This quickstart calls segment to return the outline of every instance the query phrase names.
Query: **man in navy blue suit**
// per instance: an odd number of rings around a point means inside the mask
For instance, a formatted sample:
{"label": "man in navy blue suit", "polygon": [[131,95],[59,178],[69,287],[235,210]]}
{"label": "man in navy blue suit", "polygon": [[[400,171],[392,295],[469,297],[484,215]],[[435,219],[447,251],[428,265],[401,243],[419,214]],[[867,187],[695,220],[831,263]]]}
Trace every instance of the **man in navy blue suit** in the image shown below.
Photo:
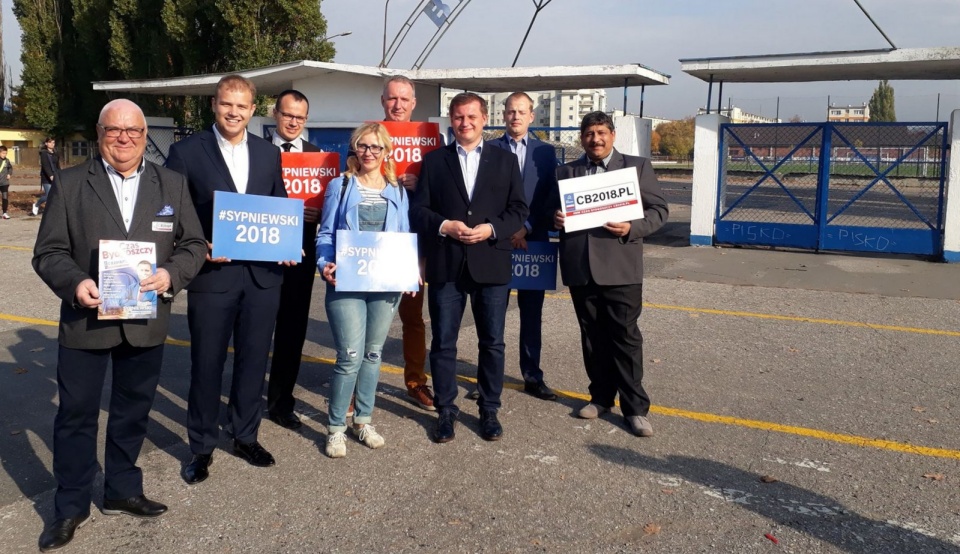
{"label": "man in navy blue suit", "polygon": [[426,276],[432,335],[430,361],[435,389],[435,404],[439,417],[433,439],[441,444],[453,440],[459,410],[455,403],[457,392],[456,378],[457,342],[466,299],[470,298],[478,339],[478,382],[481,437],[486,440],[500,440],[503,431],[497,416],[503,384],[505,315],[512,272],[512,237],[523,225],[529,212],[523,196],[523,186],[516,157],[501,149],[483,145],[482,132],[488,118],[486,101],[474,93],[460,93],[451,100],[449,114],[456,140],[453,144],[430,152],[424,156],[418,185],[410,211],[411,222],[426,250]]}
{"label": "man in navy blue suit", "polygon": [[[188,435],[193,458],[182,470],[182,477],[190,485],[207,479],[213,451],[219,442],[219,415],[222,377],[231,335],[235,351],[232,381],[228,407],[228,421],[232,425],[234,453],[256,467],[274,466],[274,457],[256,441],[263,410],[263,390],[271,339],[278,310],[284,266],[294,263],[249,262],[210,257],[208,252],[205,264],[188,288],[188,321],[191,337],[191,382],[188,403]],[[255,85],[240,75],[227,75],[219,81],[212,103],[215,119],[214,127],[194,134],[171,147],[166,166],[185,175],[208,245],[211,250],[214,191],[218,190],[251,195],[286,197],[281,171],[280,149],[269,142],[247,132],[246,126],[254,111]]]}
{"label": "man in navy blue suit", "polygon": [[[554,147],[539,140],[527,130],[534,119],[534,103],[531,97],[523,92],[514,92],[505,100],[503,114],[507,133],[488,143],[511,152],[517,156],[523,181],[524,195],[531,212],[523,226],[510,238],[515,249],[527,250],[527,241],[549,241],[548,232],[552,226],[552,211],[547,204],[548,197],[553,189],[557,187],[556,169],[559,165]],[[517,290],[517,301],[520,317],[519,341],[520,345],[519,364],[524,383],[524,392],[543,400],[554,400],[558,397],[545,383],[540,361],[542,342],[542,312],[545,294],[543,290]]]}

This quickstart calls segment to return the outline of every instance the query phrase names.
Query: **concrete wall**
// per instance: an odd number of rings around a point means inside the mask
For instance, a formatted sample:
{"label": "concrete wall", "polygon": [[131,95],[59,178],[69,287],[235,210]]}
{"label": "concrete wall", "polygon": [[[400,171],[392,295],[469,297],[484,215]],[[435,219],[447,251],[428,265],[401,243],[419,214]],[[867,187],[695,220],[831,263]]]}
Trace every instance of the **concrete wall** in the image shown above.
{"label": "concrete wall", "polygon": [[690,243],[695,246],[709,246],[713,244],[715,214],[716,214],[719,161],[719,140],[720,125],[731,122],[729,118],[718,114],[703,114],[696,117],[692,194]]}
{"label": "concrete wall", "polygon": [[948,172],[946,182],[943,257],[946,262],[955,263],[960,262],[960,127],[960,110],[954,110],[951,114],[949,128],[950,152],[948,162]]}
{"label": "concrete wall", "polygon": [[616,140],[614,144],[615,148],[622,153],[636,156],[651,157],[651,122],[647,119],[631,115],[614,116],[614,123],[616,130]]}

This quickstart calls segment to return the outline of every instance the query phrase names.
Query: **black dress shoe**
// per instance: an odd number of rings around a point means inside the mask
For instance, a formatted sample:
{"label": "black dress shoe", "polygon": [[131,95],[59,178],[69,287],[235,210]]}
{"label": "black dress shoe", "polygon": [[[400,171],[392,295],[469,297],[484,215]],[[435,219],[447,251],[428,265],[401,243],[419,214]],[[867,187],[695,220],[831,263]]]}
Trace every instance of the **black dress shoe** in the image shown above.
{"label": "black dress shoe", "polygon": [[119,515],[124,514],[141,518],[155,518],[160,516],[166,512],[168,508],[164,504],[147,499],[144,495],[139,495],[128,499],[112,500],[104,499],[102,512],[106,515]]}
{"label": "black dress shoe", "polygon": [[539,399],[551,401],[558,399],[556,393],[549,388],[542,380],[537,382],[525,382],[524,387],[525,392]]}
{"label": "black dress shoe", "polygon": [[480,426],[481,436],[484,440],[491,441],[496,441],[501,439],[503,432],[502,426],[498,420],[496,410],[483,410],[480,414]]}
{"label": "black dress shoe", "polygon": [[292,430],[298,429],[302,427],[302,423],[299,417],[295,413],[291,412],[287,414],[279,414],[269,413],[269,419],[282,427]]}
{"label": "black dress shoe", "polygon": [[207,479],[209,472],[208,468],[212,463],[212,454],[198,454],[193,456],[192,460],[182,470],[181,475],[185,482],[190,485],[199,483]]}
{"label": "black dress shoe", "polygon": [[38,547],[41,552],[46,552],[58,549],[68,544],[74,537],[75,530],[84,524],[89,519],[89,512],[76,517],[57,520],[44,530],[39,538]]}
{"label": "black dress shoe", "polygon": [[439,414],[436,429],[434,435],[435,442],[440,443],[446,443],[455,439],[455,427],[457,416],[455,412],[445,411]]}
{"label": "black dress shoe", "polygon": [[234,440],[234,454],[245,460],[250,464],[257,467],[267,467],[275,465],[275,460],[271,454],[256,441],[244,444]]}

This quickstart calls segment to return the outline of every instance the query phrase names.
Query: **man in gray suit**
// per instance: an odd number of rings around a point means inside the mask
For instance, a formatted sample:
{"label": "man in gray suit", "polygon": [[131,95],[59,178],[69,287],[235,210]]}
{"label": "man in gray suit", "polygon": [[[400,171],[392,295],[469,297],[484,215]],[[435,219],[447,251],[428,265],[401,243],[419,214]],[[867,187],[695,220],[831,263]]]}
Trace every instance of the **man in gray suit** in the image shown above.
{"label": "man in gray suit", "polygon": [[577,412],[580,418],[593,419],[610,410],[618,393],[624,418],[634,434],[644,437],[652,436],[653,430],[647,418],[651,401],[643,387],[642,337],[637,324],[642,309],[643,238],[658,230],[668,219],[668,207],[649,159],[621,154],[613,146],[616,134],[612,117],[602,112],[591,112],[584,116],[580,128],[584,156],[557,169],[558,180],[583,176],[630,167],[636,168],[644,218],[623,222],[609,222],[601,227],[572,232],[564,232],[564,217],[558,192],[553,196],[554,226],[561,230],[559,256],[562,279],[569,289],[580,326],[584,363],[589,380],[590,402]]}
{"label": "man in gray suit", "polygon": [[[104,463],[104,515],[125,514],[143,518],[160,517],[168,508],[143,496],[142,471],[135,465],[146,435],[148,418],[158,382],[172,299],[202,267],[207,248],[202,229],[183,176],[144,160],[147,127],[141,108],[129,100],[113,100],[103,107],[97,125],[100,156],[63,172],[51,194],[39,230],[32,263],[41,278],[61,300],[57,373],[59,406],[54,426],[54,475],[57,481],[54,522],[44,530],[38,542],[41,552],[60,548],[72,540],[75,529],[89,518],[93,481],[98,470],[96,444],[101,391],[109,361],[113,367]],[[98,320],[97,307],[103,302],[98,287],[99,240],[147,241],[155,244],[157,272],[140,282],[140,292],[160,295],[156,319]]]}

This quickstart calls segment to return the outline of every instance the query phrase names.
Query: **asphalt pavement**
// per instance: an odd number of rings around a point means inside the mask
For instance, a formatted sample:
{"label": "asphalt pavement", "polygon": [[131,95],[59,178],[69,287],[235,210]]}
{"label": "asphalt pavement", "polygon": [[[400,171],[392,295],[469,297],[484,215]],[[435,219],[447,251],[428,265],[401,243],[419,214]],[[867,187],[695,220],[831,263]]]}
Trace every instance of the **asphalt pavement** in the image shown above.
{"label": "asphalt pavement", "polygon": [[[573,417],[587,395],[577,326],[569,296],[562,287],[548,296],[544,310],[544,368],[548,384],[563,393],[558,402],[543,402],[521,392],[517,356],[518,318],[513,300],[507,318],[507,378],[501,417],[506,433],[499,443],[481,440],[473,402],[461,400],[462,417],[455,442],[439,446],[428,439],[436,417],[407,402],[403,385],[400,322],[395,320],[386,346],[374,422],[388,443],[377,451],[348,440],[346,459],[330,460],[323,453],[332,351],[320,282],[316,286],[296,406],[306,425],[296,433],[264,421],[259,439],[278,459],[275,468],[257,469],[232,456],[224,433],[207,482],[187,487],[178,475],[189,456],[185,428],[189,354],[185,296],[177,297],[158,396],[141,459],[147,495],[168,504],[171,511],[156,522],[101,514],[101,474],[96,485],[91,519],[64,552],[546,552],[915,553],[960,552],[960,377],[954,360],[960,357],[960,268],[913,257],[880,257],[689,246],[689,183],[665,183],[672,204],[671,223],[648,241],[645,257],[644,359],[655,437],[643,439],[631,436],[617,411],[592,422]],[[0,227],[0,552],[35,552],[37,537],[53,514],[52,425],[56,407],[56,298],[32,272],[29,258],[39,219],[19,214]],[[477,364],[476,337],[468,315],[461,334],[459,360],[465,394]],[[100,456],[108,398],[103,395]]]}

